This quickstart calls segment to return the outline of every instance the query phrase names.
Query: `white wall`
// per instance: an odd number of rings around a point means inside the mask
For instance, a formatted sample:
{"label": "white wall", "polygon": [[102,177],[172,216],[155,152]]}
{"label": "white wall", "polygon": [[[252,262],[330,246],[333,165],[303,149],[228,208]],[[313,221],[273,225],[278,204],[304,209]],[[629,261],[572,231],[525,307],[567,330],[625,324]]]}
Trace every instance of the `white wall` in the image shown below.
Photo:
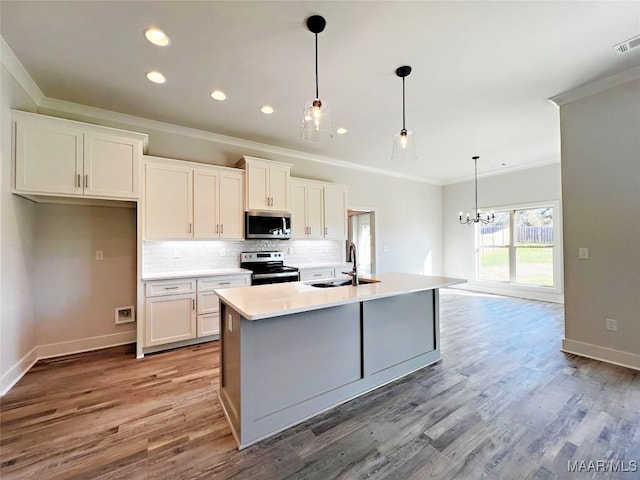
{"label": "white wall", "polygon": [[[98,346],[111,345],[135,341],[135,323],[115,325],[115,307],[136,306],[136,210],[127,208],[79,206],[73,205],[38,204],[36,209],[35,246],[37,300],[36,304],[37,338],[40,357],[77,351]],[[103,260],[95,260],[95,250],[103,250]]]}
{"label": "white wall", "polygon": [[[640,369],[640,223],[637,218],[640,207],[640,79],[561,105],[562,175],[564,215],[565,273],[565,339],[563,347],[566,351],[627,365]],[[605,318],[618,320],[618,332],[605,330]],[[586,260],[577,259],[580,246],[589,248],[590,259]]]}
{"label": "white wall", "polygon": [[[561,301],[561,294],[547,294],[531,289],[512,287],[492,287],[475,283],[475,239],[473,226],[460,224],[458,218],[460,212],[473,214],[474,204],[474,181],[466,182],[444,186],[443,195],[444,200],[443,217],[443,232],[445,249],[444,266],[444,276],[464,278],[469,281],[468,288],[484,291],[557,301]],[[562,195],[560,163],[546,166],[478,179],[478,204],[480,209],[490,209],[494,207],[518,205],[560,200]],[[470,159],[470,171],[473,172],[473,163]],[[556,223],[557,231],[562,226]],[[558,249],[563,247],[558,241]]]}
{"label": "white wall", "polygon": [[11,121],[10,108],[17,108],[31,111],[35,110],[35,105],[21,89],[5,68],[1,65],[0,80],[0,203],[0,338],[0,394],[4,393],[20,376],[23,369],[27,369],[35,359],[36,340],[34,326],[34,291],[35,207],[32,202],[12,194],[12,162]]}

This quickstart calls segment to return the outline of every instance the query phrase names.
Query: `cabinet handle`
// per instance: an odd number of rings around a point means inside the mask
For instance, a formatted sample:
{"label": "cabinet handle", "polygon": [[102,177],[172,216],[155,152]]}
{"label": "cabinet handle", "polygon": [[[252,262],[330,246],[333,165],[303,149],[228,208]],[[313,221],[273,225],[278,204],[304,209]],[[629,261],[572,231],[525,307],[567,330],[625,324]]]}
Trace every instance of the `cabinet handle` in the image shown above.
{"label": "cabinet handle", "polygon": [[325,235],[329,234],[328,233],[328,227],[325,227],[324,230]]}
{"label": "cabinet handle", "polygon": [[274,201],[273,197],[270,197],[270,205],[272,206],[274,205]]}
{"label": "cabinet handle", "polygon": [[177,289],[180,287],[178,286],[174,286],[172,287],[164,287],[165,290],[172,290]]}
{"label": "cabinet handle", "polygon": [[230,282],[219,282],[218,285],[229,285],[232,283]]}
{"label": "cabinet handle", "polygon": [[77,177],[77,187],[81,187],[81,176],[78,172]]}
{"label": "cabinet handle", "polygon": [[220,225],[216,224],[216,234],[220,233],[219,232],[219,226]]}
{"label": "cabinet handle", "polygon": [[88,174],[85,174],[85,182],[84,187],[87,188],[88,188]]}
{"label": "cabinet handle", "polygon": [[192,225],[193,224],[189,223],[189,229],[188,233],[192,233]]}
{"label": "cabinet handle", "polygon": [[192,299],[192,309],[195,310],[195,299]]}
{"label": "cabinet handle", "polygon": [[223,234],[223,224],[220,224],[220,234]]}
{"label": "cabinet handle", "polygon": [[323,275],[321,273],[317,273],[312,276],[319,277]]}
{"label": "cabinet handle", "polygon": [[310,236],[312,232],[312,227],[308,227],[308,232]]}

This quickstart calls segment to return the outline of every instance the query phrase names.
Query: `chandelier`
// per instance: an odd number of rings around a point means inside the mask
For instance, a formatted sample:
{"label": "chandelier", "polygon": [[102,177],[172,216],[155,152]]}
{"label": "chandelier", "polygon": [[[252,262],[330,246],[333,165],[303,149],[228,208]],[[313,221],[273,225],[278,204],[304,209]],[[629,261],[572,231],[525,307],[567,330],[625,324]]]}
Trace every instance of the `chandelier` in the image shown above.
{"label": "chandelier", "polygon": [[465,224],[471,224],[476,223],[489,224],[494,222],[495,216],[493,212],[485,216],[481,216],[478,209],[477,176],[477,161],[479,158],[479,156],[475,156],[471,158],[474,160],[475,171],[474,175],[475,193],[475,216],[471,217],[468,212],[464,221],[462,212],[459,213],[459,222],[464,225]]}

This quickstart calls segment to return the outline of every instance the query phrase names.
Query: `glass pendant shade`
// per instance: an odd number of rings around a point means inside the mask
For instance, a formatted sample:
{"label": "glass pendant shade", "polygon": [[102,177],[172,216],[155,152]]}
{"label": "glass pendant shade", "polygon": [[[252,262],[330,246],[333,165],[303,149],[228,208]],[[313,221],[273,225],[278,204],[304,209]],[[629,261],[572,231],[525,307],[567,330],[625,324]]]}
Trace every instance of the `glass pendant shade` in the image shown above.
{"label": "glass pendant shade", "polygon": [[307,101],[303,112],[302,127],[302,138],[306,141],[314,143],[318,143],[332,138],[332,134],[330,110],[327,104],[317,99]]}
{"label": "glass pendant shade", "polygon": [[405,162],[412,161],[417,159],[413,132],[404,129],[394,135],[392,161]]}

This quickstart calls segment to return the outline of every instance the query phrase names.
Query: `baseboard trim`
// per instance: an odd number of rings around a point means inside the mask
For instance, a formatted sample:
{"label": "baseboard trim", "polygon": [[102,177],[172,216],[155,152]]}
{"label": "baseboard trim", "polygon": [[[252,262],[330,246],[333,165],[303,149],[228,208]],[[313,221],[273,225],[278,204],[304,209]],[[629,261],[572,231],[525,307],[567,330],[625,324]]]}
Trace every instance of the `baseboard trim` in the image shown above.
{"label": "baseboard trim", "polygon": [[136,331],[128,331],[121,333],[92,337],[57,343],[41,345],[35,347],[6,372],[0,379],[0,397],[4,396],[30,369],[38,360],[112,347],[136,342]]}
{"label": "baseboard trim", "polygon": [[35,347],[25,355],[0,378],[0,397],[4,396],[30,369],[38,360],[37,351],[37,347]]}
{"label": "baseboard trim", "polygon": [[38,359],[42,359],[78,353],[132,343],[136,342],[136,333],[134,330],[120,333],[86,338],[56,343],[37,346]]}
{"label": "baseboard trim", "polygon": [[640,356],[632,353],[608,348],[572,340],[564,338],[562,344],[561,350],[564,352],[581,356],[601,361],[636,370],[640,370]]}

